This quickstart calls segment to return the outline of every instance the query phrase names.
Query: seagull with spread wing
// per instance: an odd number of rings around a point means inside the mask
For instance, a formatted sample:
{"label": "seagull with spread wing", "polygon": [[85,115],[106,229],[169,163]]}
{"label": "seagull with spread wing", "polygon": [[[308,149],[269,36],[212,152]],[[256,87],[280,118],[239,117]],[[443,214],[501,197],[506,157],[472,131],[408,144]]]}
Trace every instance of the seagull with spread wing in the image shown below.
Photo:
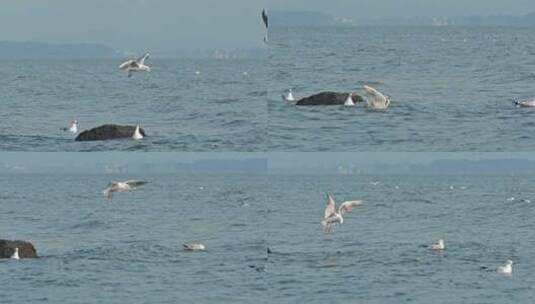
{"label": "seagull with spread wing", "polygon": [[324,218],[321,222],[325,233],[330,233],[333,229],[336,224],[343,224],[343,216],[346,212],[350,212],[353,208],[362,204],[363,202],[359,200],[349,201],[343,202],[336,210],[335,202],[331,195],[327,193],[327,203],[324,214]]}
{"label": "seagull with spread wing", "polygon": [[364,89],[368,95],[367,102],[368,107],[373,110],[386,110],[390,104],[390,99],[386,96],[374,88],[370,87],[371,86],[364,85]]}
{"label": "seagull with spread wing", "polygon": [[147,182],[139,180],[126,180],[128,181],[120,182],[114,181],[110,182],[107,186],[103,191],[103,193],[108,199],[112,199],[114,191],[115,192],[121,192],[128,191],[141,186],[147,183]]}
{"label": "seagull with spread wing", "polygon": [[121,64],[119,67],[120,70],[124,70],[128,72],[128,77],[131,77],[133,72],[150,72],[151,70],[149,66],[145,65],[145,61],[150,57],[150,53],[147,53],[141,57],[137,59],[134,59],[128,60]]}

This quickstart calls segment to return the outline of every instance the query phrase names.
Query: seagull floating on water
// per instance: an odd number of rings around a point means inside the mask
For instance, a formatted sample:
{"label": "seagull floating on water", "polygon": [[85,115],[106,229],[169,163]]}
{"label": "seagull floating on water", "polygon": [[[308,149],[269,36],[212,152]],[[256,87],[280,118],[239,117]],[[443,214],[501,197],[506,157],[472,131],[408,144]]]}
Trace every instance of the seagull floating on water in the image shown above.
{"label": "seagull floating on water", "polygon": [[518,107],[535,107],[535,98],[531,99],[522,101],[513,100],[513,104]]}
{"label": "seagull floating on water", "polygon": [[146,53],[145,55],[137,59],[134,59],[126,61],[119,66],[119,70],[124,70],[128,72],[128,77],[131,77],[133,72],[150,72],[151,70],[149,66],[145,65],[145,60],[150,57],[150,53]]}
{"label": "seagull floating on water", "polygon": [[135,140],[139,140],[144,138],[145,137],[141,134],[140,130],[140,126],[139,123],[136,127],[135,131],[132,136],[133,139]]}
{"label": "seagull floating on water", "polygon": [[128,181],[120,182],[114,181],[110,182],[107,186],[103,191],[103,193],[108,199],[112,199],[113,193],[114,192],[121,192],[128,191],[141,186],[147,183],[147,182],[139,180],[126,180]]}
{"label": "seagull floating on water", "polygon": [[19,254],[19,248],[14,248],[15,251],[14,252],[11,256],[11,257],[9,258],[18,260],[20,259]]}
{"label": "seagull floating on water", "polygon": [[295,101],[295,99],[292,92],[292,89],[289,89],[285,95],[284,93],[282,97],[284,101],[291,102]]}
{"label": "seagull floating on water", "polygon": [[349,93],[347,98],[344,104],[344,106],[355,106],[355,104],[352,97],[353,97],[353,93]]}
{"label": "seagull floating on water", "polygon": [[353,208],[362,204],[362,201],[358,200],[350,201],[346,201],[341,204],[336,211],[335,202],[331,195],[327,193],[327,204],[324,213],[324,217],[321,223],[324,229],[324,233],[330,233],[333,229],[336,224],[343,224],[343,216],[346,212],[350,212]]}
{"label": "seagull floating on water", "polygon": [[433,250],[444,250],[445,248],[444,242],[443,239],[439,239],[437,243],[431,245],[430,248]]}
{"label": "seagull floating on water", "polygon": [[205,246],[203,244],[197,243],[185,243],[184,245],[183,243],[184,250],[189,251],[203,251],[205,250]]}
{"label": "seagull floating on water", "polygon": [[75,134],[78,132],[78,121],[76,120],[72,120],[68,128],[61,128],[62,131],[67,131],[72,133]]}
{"label": "seagull floating on water", "polygon": [[390,104],[390,99],[380,92],[370,86],[364,85],[364,89],[367,93],[370,98],[367,98],[367,104],[370,109],[375,110],[386,110]]}
{"label": "seagull floating on water", "polygon": [[500,266],[497,269],[497,271],[498,273],[506,275],[511,275],[513,270],[512,268],[513,262],[512,260],[507,260],[505,264],[506,265]]}

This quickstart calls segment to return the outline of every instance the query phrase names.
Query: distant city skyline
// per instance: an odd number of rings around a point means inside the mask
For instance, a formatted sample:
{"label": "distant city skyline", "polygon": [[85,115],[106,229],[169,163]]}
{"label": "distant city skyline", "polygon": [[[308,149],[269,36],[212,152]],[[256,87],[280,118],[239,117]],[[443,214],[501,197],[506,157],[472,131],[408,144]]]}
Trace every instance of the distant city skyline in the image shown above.
{"label": "distant city skyline", "polygon": [[535,11],[535,2],[528,0],[513,0],[509,1],[501,0],[474,0],[470,1],[456,0],[440,1],[442,0],[407,0],[403,1],[395,0],[334,0],[330,1],[314,0],[271,0],[268,6],[269,9],[276,10],[319,11],[340,17],[354,17],[370,19],[377,18],[396,18],[419,17],[446,16],[456,17],[465,16],[513,15],[520,16]]}

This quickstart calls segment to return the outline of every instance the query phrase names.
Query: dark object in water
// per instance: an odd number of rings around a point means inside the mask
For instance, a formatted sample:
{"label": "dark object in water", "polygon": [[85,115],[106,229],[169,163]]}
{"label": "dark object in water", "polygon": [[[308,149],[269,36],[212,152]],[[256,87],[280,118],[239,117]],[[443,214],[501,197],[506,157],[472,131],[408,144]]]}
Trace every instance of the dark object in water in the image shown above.
{"label": "dark object in water", "polygon": [[[136,129],[136,126],[123,126],[111,124],[95,127],[94,129],[84,131],[77,136],[75,140],[78,141],[92,141],[107,140],[124,138],[128,138],[132,137]],[[146,135],[144,129],[140,128],[140,133],[145,137]]]}
{"label": "dark object in water", "polygon": [[0,239],[0,259],[12,258],[11,257],[15,251],[15,247],[19,249],[19,256],[22,260],[22,258],[38,258],[37,253],[35,248],[32,243],[25,241],[17,241],[19,240],[14,241],[4,240]]}
{"label": "dark object in water", "polygon": [[268,17],[266,11],[264,10],[266,9],[262,10],[262,18],[265,25],[266,29],[269,28],[268,23]]}
{"label": "dark object in water", "polygon": [[[349,93],[329,92],[328,90],[327,92],[323,92],[307,97],[301,99],[297,101],[296,105],[301,106],[328,105],[344,105],[347,99],[348,99]],[[363,102],[365,101],[360,95],[353,94],[352,99],[354,103]]]}

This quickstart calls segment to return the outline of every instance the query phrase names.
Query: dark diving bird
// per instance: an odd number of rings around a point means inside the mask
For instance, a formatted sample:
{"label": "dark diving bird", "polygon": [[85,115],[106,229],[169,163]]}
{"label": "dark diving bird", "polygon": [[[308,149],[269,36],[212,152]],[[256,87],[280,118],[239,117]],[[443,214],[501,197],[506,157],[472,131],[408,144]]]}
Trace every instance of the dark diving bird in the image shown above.
{"label": "dark diving bird", "polygon": [[262,12],[262,19],[266,28],[266,36],[264,38],[264,42],[267,43],[268,41],[268,34],[269,24],[268,17],[267,13],[265,9],[263,9]]}

